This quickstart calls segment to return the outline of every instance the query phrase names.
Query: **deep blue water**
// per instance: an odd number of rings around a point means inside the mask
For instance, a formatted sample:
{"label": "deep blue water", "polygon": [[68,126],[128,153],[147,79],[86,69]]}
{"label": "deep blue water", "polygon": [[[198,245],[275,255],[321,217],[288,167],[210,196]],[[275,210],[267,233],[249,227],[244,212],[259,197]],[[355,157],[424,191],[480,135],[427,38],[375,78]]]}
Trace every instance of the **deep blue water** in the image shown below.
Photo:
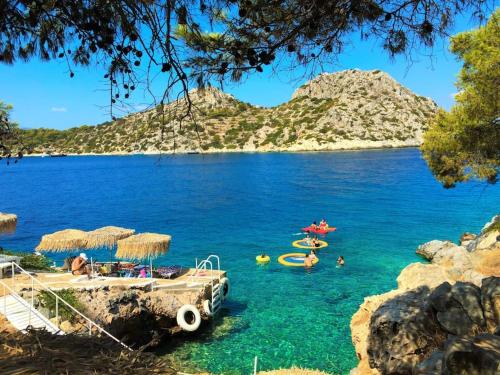
{"label": "deep blue water", "polygon": [[[500,187],[469,183],[447,191],[434,180],[416,148],[398,150],[324,153],[195,155],[108,157],[29,158],[14,166],[0,165],[0,210],[19,214],[19,224],[15,235],[0,237],[0,245],[17,250],[32,250],[43,234],[66,228],[94,229],[106,225],[117,225],[144,231],[168,233],[174,236],[170,252],[156,263],[193,265],[195,257],[201,259],[212,253],[219,254],[232,282],[232,295],[212,331],[177,348],[173,355],[178,360],[190,362],[191,366],[217,373],[250,373],[254,356],[259,356],[260,369],[296,366],[322,369],[332,373],[347,373],[356,363],[349,327],[350,318],[365,296],[386,291],[396,286],[395,280],[400,270],[409,263],[419,260],[415,254],[416,245],[432,239],[457,239],[463,231],[478,231],[498,210],[500,203]],[[300,228],[324,216],[339,230],[328,236],[329,247],[320,251],[320,261],[312,272],[281,266],[275,261],[280,254],[295,251],[291,244]],[[264,251],[273,257],[269,266],[256,266],[255,256]],[[339,253],[345,256],[346,266],[340,270],[334,266]],[[107,257],[107,253],[96,251],[91,255]]]}

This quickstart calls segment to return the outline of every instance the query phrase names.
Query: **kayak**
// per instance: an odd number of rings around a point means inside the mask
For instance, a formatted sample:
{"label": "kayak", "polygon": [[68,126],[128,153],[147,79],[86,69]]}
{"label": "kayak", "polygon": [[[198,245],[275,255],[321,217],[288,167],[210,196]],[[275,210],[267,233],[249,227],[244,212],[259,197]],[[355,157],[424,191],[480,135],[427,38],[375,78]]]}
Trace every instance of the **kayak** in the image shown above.
{"label": "kayak", "polygon": [[309,227],[302,228],[302,231],[310,233],[321,234],[326,234],[330,232],[336,231],[336,228],[334,227],[330,227],[323,229],[318,228],[320,227],[315,228],[311,228],[311,226],[307,226]]}

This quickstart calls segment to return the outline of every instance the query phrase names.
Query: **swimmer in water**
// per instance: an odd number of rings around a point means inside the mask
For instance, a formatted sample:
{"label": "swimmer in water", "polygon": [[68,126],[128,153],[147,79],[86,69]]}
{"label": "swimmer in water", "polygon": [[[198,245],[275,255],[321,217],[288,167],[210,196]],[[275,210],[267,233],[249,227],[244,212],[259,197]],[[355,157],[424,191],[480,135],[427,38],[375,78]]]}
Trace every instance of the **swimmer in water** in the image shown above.
{"label": "swimmer in water", "polygon": [[339,266],[343,266],[345,263],[344,257],[343,256],[339,256],[337,260],[337,265]]}
{"label": "swimmer in water", "polygon": [[304,262],[304,266],[307,268],[309,268],[313,266],[312,260],[309,256],[309,254],[306,254],[305,257]]}

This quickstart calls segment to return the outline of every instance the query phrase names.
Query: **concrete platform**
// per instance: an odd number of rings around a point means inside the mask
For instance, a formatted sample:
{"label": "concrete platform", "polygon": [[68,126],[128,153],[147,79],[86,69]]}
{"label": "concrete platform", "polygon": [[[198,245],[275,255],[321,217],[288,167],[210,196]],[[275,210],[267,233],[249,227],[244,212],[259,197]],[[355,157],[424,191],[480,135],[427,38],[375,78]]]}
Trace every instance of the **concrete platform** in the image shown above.
{"label": "concrete platform", "polygon": [[[153,286],[156,289],[165,290],[165,292],[174,291],[178,292],[183,290],[190,291],[197,288],[202,289],[212,284],[212,280],[216,281],[226,276],[226,271],[204,271],[196,273],[196,269],[190,268],[187,273],[175,278],[170,279],[148,278],[105,277],[101,276],[96,276],[90,279],[85,275],[73,275],[67,272],[47,273],[48,272],[32,273],[34,277],[46,286],[54,290],[69,289],[92,289],[106,287],[132,288]],[[23,290],[30,290],[32,282],[28,276],[19,274],[12,279],[10,276],[1,280],[17,292]],[[0,296],[4,296],[4,291],[0,284]],[[35,286],[35,290],[40,289],[40,286]],[[5,294],[9,294],[8,289]]]}

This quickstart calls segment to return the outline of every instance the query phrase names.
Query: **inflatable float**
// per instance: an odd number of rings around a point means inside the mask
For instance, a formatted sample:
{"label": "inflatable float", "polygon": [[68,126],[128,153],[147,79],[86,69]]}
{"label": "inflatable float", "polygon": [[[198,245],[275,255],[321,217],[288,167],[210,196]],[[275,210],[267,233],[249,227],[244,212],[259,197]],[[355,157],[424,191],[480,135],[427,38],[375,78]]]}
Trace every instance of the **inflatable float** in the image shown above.
{"label": "inflatable float", "polygon": [[256,259],[257,263],[262,264],[269,263],[270,261],[270,257],[267,255],[259,255],[255,257],[257,258]]}
{"label": "inflatable float", "polygon": [[301,231],[309,233],[321,234],[323,235],[332,232],[336,231],[336,227],[330,227],[322,229],[318,228],[320,227],[313,228],[310,226],[306,227],[301,229],[303,230]]}
{"label": "inflatable float", "polygon": [[320,240],[317,240],[319,246],[313,246],[309,244],[303,239],[301,240],[299,240],[292,242],[292,246],[303,249],[320,249],[328,246],[328,243],[324,241]]}
{"label": "inflatable float", "polygon": [[[278,260],[279,263],[285,266],[300,267],[304,267],[304,265],[305,253],[287,253],[289,254],[284,254],[279,257]],[[312,259],[312,264],[315,265],[320,260],[317,258]]]}

